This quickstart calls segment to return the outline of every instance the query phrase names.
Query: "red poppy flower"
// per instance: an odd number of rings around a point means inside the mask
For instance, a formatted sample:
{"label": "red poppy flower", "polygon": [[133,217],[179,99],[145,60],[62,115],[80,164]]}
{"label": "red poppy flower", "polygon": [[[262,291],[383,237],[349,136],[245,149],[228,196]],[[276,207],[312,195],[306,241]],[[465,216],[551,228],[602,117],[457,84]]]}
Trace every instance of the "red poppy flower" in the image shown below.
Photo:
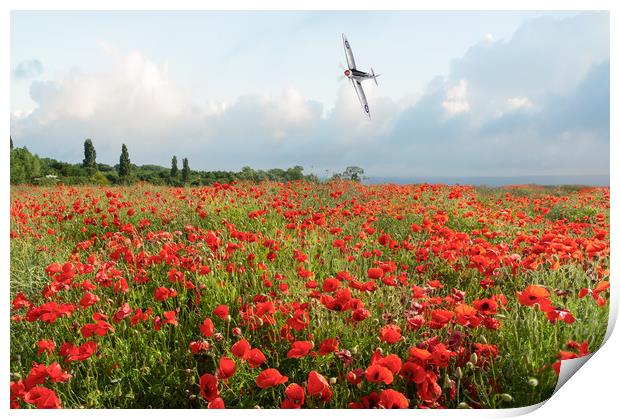
{"label": "red poppy flower", "polygon": [[100,300],[100,298],[96,295],[87,291],[88,292],[85,292],[82,298],[79,302],[79,305],[84,308],[86,308],[94,304]]}
{"label": "red poppy flower", "polygon": [[208,403],[207,407],[209,408],[207,409],[224,409],[225,407],[225,405],[223,399],[219,397],[217,397]]}
{"label": "red poppy flower", "polygon": [[128,284],[126,279],[125,278],[121,278],[115,282],[114,287],[114,292],[117,293],[126,293],[128,290]]}
{"label": "red poppy flower", "polygon": [[59,399],[54,391],[48,388],[41,386],[36,386],[25,393],[23,398],[26,403],[34,404],[37,408],[42,409],[54,409],[61,408],[61,404]]}
{"label": "red poppy flower", "polygon": [[442,393],[442,389],[437,383],[435,374],[431,372],[427,372],[426,379],[417,385],[417,394],[420,399],[426,402],[431,403],[435,402],[440,397]]}
{"label": "red poppy flower", "polygon": [[328,338],[323,341],[319,346],[319,354],[322,355],[326,355],[330,353],[337,352],[339,348],[339,343],[338,339],[334,338]]}
{"label": "red poppy flower", "polygon": [[178,321],[176,317],[177,312],[174,310],[170,311],[168,311],[164,312],[164,319],[163,323],[166,324],[171,324],[175,326],[178,326]]}
{"label": "red poppy flower", "polygon": [[368,269],[367,274],[368,278],[373,279],[380,279],[383,277],[384,273],[383,269],[377,267],[373,267]]}
{"label": "red poppy flower", "polygon": [[391,344],[395,343],[401,340],[402,338],[401,334],[401,330],[399,326],[390,324],[392,325],[387,325],[383,327],[380,331],[380,337],[381,341]]}
{"label": "red poppy flower", "polygon": [[414,362],[410,362],[408,361],[403,364],[400,371],[400,375],[405,378],[409,380],[418,384],[422,383],[426,378],[426,372],[424,368],[418,364]]}
{"label": "red poppy flower", "polygon": [[191,341],[189,345],[190,349],[193,354],[198,354],[205,351],[209,350],[210,346],[209,342],[203,341]]}
{"label": "red poppy flower", "polygon": [[200,332],[206,337],[210,337],[213,335],[214,331],[214,325],[211,319],[206,317],[200,327]]}
{"label": "red poppy flower", "polygon": [[288,377],[282,375],[278,370],[273,368],[270,368],[263,371],[257,376],[256,381],[257,386],[263,389],[276,386],[284,383],[288,381]]}
{"label": "red poppy flower", "polygon": [[29,308],[33,306],[33,304],[28,300],[23,292],[18,292],[14,299],[13,298],[12,305],[13,309],[16,310],[20,309],[24,307]]}
{"label": "red poppy flower", "polygon": [[229,315],[229,311],[227,306],[222,304],[223,305],[219,305],[213,310],[213,314],[223,320],[226,320]]}
{"label": "red poppy flower", "polygon": [[259,367],[262,363],[266,361],[266,359],[264,355],[261,350],[257,348],[254,348],[249,351],[247,358],[247,361],[250,366],[250,367],[255,368]]}
{"label": "red poppy flower", "polygon": [[371,315],[370,311],[364,308],[358,308],[353,311],[351,316],[352,320],[353,320],[357,322],[362,321],[369,317]]}
{"label": "red poppy flower", "polygon": [[132,326],[134,326],[139,323],[139,322],[148,320],[149,317],[152,312],[153,311],[149,308],[146,312],[143,312],[141,308],[137,308],[139,309],[136,309],[133,316],[131,317],[130,322]]}
{"label": "red poppy flower", "polygon": [[52,354],[55,348],[55,344],[53,340],[39,340],[37,343],[38,348],[37,355],[39,355],[43,353],[43,352],[47,352],[48,354]]}
{"label": "red poppy flower", "polygon": [[154,297],[156,301],[160,301],[161,302],[165,301],[170,298],[177,296],[177,292],[174,289],[170,288],[160,287],[155,290]]}
{"label": "red poppy flower", "polygon": [[409,351],[410,357],[421,361],[426,361],[431,359],[432,357],[431,353],[427,350],[415,347],[411,347]]}
{"label": "red poppy flower", "polygon": [[313,343],[310,341],[297,341],[292,343],[292,348],[288,351],[287,356],[289,358],[302,358],[308,355],[309,351],[313,348]]}
{"label": "red poppy flower", "polygon": [[322,375],[315,371],[311,371],[308,376],[307,391],[310,396],[320,396],[321,400],[326,401],[330,399],[332,395],[332,391],[326,379]]}
{"label": "red poppy flower", "polygon": [[285,394],[288,401],[292,403],[294,406],[299,407],[303,405],[305,398],[305,391],[301,385],[294,383],[290,383],[285,390]]}
{"label": "red poppy flower", "polygon": [[391,371],[387,368],[378,364],[374,364],[367,368],[365,372],[365,377],[367,381],[372,382],[381,382],[387,385],[391,384],[393,380],[393,375]]}
{"label": "red poppy flower", "polygon": [[287,324],[295,330],[300,331],[306,328],[309,324],[309,315],[305,310],[297,309],[294,313],[292,318],[287,319]]}
{"label": "red poppy flower", "polygon": [[386,409],[394,409],[392,408],[401,409],[407,409],[409,406],[409,402],[407,398],[401,393],[395,390],[391,389],[384,389],[380,394],[379,402],[379,406],[380,406]]}
{"label": "red poppy flower", "polygon": [[226,357],[221,357],[219,363],[219,368],[217,372],[217,377],[220,379],[227,379],[234,375],[236,370],[236,366],[235,361],[231,359]]}
{"label": "red poppy flower", "polygon": [[518,301],[523,305],[528,306],[532,306],[536,304],[540,304],[549,298],[550,294],[548,290],[542,287],[534,285],[530,285],[522,292],[517,292],[518,297]]}
{"label": "red poppy flower", "polygon": [[436,329],[443,328],[454,316],[454,312],[447,310],[438,309],[436,310],[432,310],[431,315],[431,320],[429,324],[429,328]]}
{"label": "red poppy flower", "polygon": [[210,402],[214,400],[219,397],[218,382],[217,378],[213,374],[206,373],[201,376],[199,381],[200,393],[202,397],[206,400]]}
{"label": "red poppy flower", "polygon": [[432,355],[432,363],[439,367],[447,367],[451,357],[456,355],[454,351],[449,351],[444,344],[435,345],[431,353]]}
{"label": "red poppy flower", "polygon": [[114,331],[114,328],[107,322],[100,319],[97,323],[84,325],[80,330],[83,337],[87,338],[90,337],[94,334],[96,334],[100,336],[104,336],[108,331]]}
{"label": "red poppy flower", "polygon": [[573,316],[568,310],[562,309],[552,309],[545,312],[546,316],[552,324],[559,320],[571,325],[573,323],[577,320]]}
{"label": "red poppy flower", "polygon": [[498,350],[497,346],[492,344],[474,343],[475,351],[478,356],[483,357],[491,357],[493,358],[498,356]]}
{"label": "red poppy flower", "polygon": [[372,362],[387,368],[394,374],[398,374],[402,366],[402,361],[398,355],[391,354],[377,360],[376,362]]}
{"label": "red poppy flower", "polygon": [[330,293],[335,291],[340,287],[341,283],[338,279],[331,277],[332,278],[328,278],[323,282],[322,291]]}
{"label": "red poppy flower", "polygon": [[251,348],[250,343],[249,345],[248,341],[244,338],[232,345],[231,350],[232,354],[238,358],[245,359],[246,359],[248,355]]}
{"label": "red poppy flower", "polygon": [[58,362],[55,362],[47,366],[47,373],[49,377],[52,382],[65,382],[69,380],[72,376],[62,370],[62,368]]}
{"label": "red poppy flower", "polygon": [[48,375],[48,371],[46,366],[44,364],[40,364],[34,363],[29,373],[24,382],[25,388],[28,389],[33,387],[36,385],[43,384]]}
{"label": "red poppy flower", "polygon": [[496,301],[492,299],[484,299],[478,300],[473,301],[473,306],[481,313],[487,315],[493,315],[497,313],[497,306],[498,306]]}
{"label": "red poppy flower", "polygon": [[73,361],[81,361],[86,359],[93,355],[97,348],[97,344],[93,341],[88,341],[77,347],[74,346],[70,343],[64,343],[59,349],[59,354],[65,357],[66,361],[70,362]]}
{"label": "red poppy flower", "polygon": [[124,303],[117,311],[112,318],[113,322],[117,323],[124,319],[125,318],[130,315],[133,310],[132,309],[127,303]]}

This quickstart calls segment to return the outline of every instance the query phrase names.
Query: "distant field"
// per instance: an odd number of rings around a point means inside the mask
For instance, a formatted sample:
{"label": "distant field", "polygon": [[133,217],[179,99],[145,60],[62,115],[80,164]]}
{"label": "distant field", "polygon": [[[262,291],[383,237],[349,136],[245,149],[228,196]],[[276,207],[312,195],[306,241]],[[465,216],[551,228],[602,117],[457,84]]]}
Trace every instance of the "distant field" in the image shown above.
{"label": "distant field", "polygon": [[528,184],[537,185],[566,185],[599,186],[606,187],[610,185],[610,175],[588,175],[586,176],[488,176],[466,177],[380,177],[370,177],[364,182],[372,184],[386,184],[390,183],[401,184],[424,183],[432,183],[454,185],[480,185],[495,186],[524,185]]}
{"label": "distant field", "polygon": [[560,360],[584,355],[600,347],[606,330],[609,304],[609,188],[512,186],[502,188],[435,185],[364,185],[347,182],[285,184],[266,182],[195,188],[171,188],[140,184],[129,187],[12,187],[11,192],[10,284],[12,307],[10,352],[11,408],[224,408],[407,408],[506,408],[536,404],[552,395]]}

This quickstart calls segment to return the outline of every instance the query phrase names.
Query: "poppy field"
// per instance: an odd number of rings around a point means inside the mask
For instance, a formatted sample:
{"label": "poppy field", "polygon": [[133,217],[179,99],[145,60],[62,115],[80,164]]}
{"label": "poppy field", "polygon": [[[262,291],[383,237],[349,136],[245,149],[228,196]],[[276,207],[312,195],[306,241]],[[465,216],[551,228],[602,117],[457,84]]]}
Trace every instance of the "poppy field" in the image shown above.
{"label": "poppy field", "polygon": [[606,331],[609,305],[609,188],[516,186],[497,188],[438,185],[367,185],[351,182],[310,183],[304,181],[218,184],[209,187],[177,188],[140,184],[122,187],[11,187],[10,240],[10,402],[11,408],[507,408],[536,404],[552,396],[562,360],[582,356],[599,349]]}

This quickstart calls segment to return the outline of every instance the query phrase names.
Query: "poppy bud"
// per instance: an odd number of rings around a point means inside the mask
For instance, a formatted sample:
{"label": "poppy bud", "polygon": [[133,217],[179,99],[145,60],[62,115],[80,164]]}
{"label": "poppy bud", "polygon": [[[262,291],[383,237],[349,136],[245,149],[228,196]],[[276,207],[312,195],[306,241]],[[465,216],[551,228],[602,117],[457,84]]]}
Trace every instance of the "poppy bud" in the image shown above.
{"label": "poppy bud", "polygon": [[458,380],[461,380],[463,377],[463,373],[461,368],[459,365],[456,370],[455,375]]}
{"label": "poppy bud", "polygon": [[332,385],[336,384],[337,382],[337,378],[335,377],[331,377],[329,380],[329,384]]}
{"label": "poppy bud", "polygon": [[511,402],[513,399],[511,395],[507,393],[504,393],[500,395],[501,399],[505,402]]}
{"label": "poppy bud", "polygon": [[466,368],[468,369],[472,369],[474,368],[474,364],[471,362],[467,362],[466,364]]}
{"label": "poppy bud", "polygon": [[460,402],[458,405],[458,409],[471,409],[471,407],[465,402]]}
{"label": "poppy bud", "polygon": [[478,361],[478,356],[475,352],[471,354],[470,359],[471,363],[475,365]]}
{"label": "poppy bud", "polygon": [[480,338],[481,339],[483,343],[487,344],[488,342],[485,336],[483,335],[481,335]]}
{"label": "poppy bud", "polygon": [[192,395],[189,395],[189,399],[192,400],[194,400],[198,397],[194,394],[190,394]]}
{"label": "poppy bud", "polygon": [[219,333],[215,333],[213,336],[216,341],[219,342],[223,341],[224,337],[222,333],[218,332]]}
{"label": "poppy bud", "polygon": [[451,383],[451,380],[448,374],[447,373],[444,375],[444,379],[443,386],[446,387],[450,387]]}
{"label": "poppy bud", "polygon": [[356,346],[352,348],[351,347],[350,353],[354,355],[358,353],[358,347]]}
{"label": "poppy bud", "polygon": [[375,349],[375,352],[379,352],[382,356],[383,355],[383,351],[382,348],[378,347]]}
{"label": "poppy bud", "polygon": [[258,405],[256,405],[252,408],[256,409],[260,409],[262,408]]}
{"label": "poppy bud", "polygon": [[528,385],[533,386],[531,387],[536,387],[538,385],[538,381],[537,379],[532,377],[528,381]]}

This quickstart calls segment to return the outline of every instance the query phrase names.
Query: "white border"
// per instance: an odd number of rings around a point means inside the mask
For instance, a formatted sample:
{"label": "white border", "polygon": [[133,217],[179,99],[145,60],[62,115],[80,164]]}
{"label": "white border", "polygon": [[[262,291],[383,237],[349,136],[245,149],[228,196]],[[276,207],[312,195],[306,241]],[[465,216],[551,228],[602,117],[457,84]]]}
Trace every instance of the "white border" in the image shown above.
{"label": "white border", "polygon": [[[612,261],[617,260],[618,229],[616,228],[618,201],[614,195],[618,179],[618,166],[614,164],[618,159],[617,133],[618,97],[617,91],[618,55],[618,15],[619,8],[613,1],[600,0],[584,1],[566,0],[562,1],[544,0],[498,1],[482,0],[469,1],[466,5],[461,1],[453,0],[418,2],[402,0],[384,0],[378,1],[362,0],[351,1],[307,0],[290,1],[282,0],[270,0],[259,2],[248,0],[233,0],[219,3],[193,0],[177,0],[172,3],[174,10],[419,10],[609,10],[611,34],[610,50],[611,68],[611,140],[610,144],[611,166],[611,218]],[[616,410],[617,382],[620,377],[620,363],[617,358],[620,347],[618,333],[611,334],[618,311],[618,291],[612,282],[611,295],[609,340],[587,363],[586,367],[577,372],[575,379],[570,380],[541,408],[534,411],[531,417],[585,417],[608,417],[611,411]],[[10,95],[9,58],[10,38],[10,10],[150,10],[170,10],[171,2],[162,0],[140,1],[115,0],[101,1],[89,1],[87,6],[84,1],[72,0],[55,1],[52,8],[49,1],[29,0],[17,1],[9,0],[3,9],[0,21],[0,32],[2,39],[0,78],[5,86],[1,91],[7,92],[0,104],[1,125],[5,133],[10,132]],[[0,241],[4,258],[3,269],[0,305],[2,338],[0,377],[4,377],[5,385],[0,386],[0,400],[8,411],[9,342],[9,242],[9,154],[6,145],[0,150],[0,165],[4,170],[4,178],[0,186],[3,212],[0,218]],[[413,415],[451,417],[501,417],[518,415],[534,410],[537,406],[523,409],[470,411],[460,410],[400,412],[392,411],[390,416]],[[235,411],[208,412],[213,417],[238,417],[255,414],[283,417],[293,415],[300,417],[309,417],[316,413],[311,411]],[[76,410],[65,410],[61,412],[23,411],[9,410],[8,415],[15,417],[30,415],[43,415],[77,417],[87,412]],[[343,418],[382,415],[387,413],[378,411],[322,410],[321,415],[337,415]],[[96,417],[139,415],[144,412],[91,410],[86,414]],[[149,411],[145,414],[162,417],[177,413],[187,416],[203,417],[207,412],[185,411],[181,412]]]}

